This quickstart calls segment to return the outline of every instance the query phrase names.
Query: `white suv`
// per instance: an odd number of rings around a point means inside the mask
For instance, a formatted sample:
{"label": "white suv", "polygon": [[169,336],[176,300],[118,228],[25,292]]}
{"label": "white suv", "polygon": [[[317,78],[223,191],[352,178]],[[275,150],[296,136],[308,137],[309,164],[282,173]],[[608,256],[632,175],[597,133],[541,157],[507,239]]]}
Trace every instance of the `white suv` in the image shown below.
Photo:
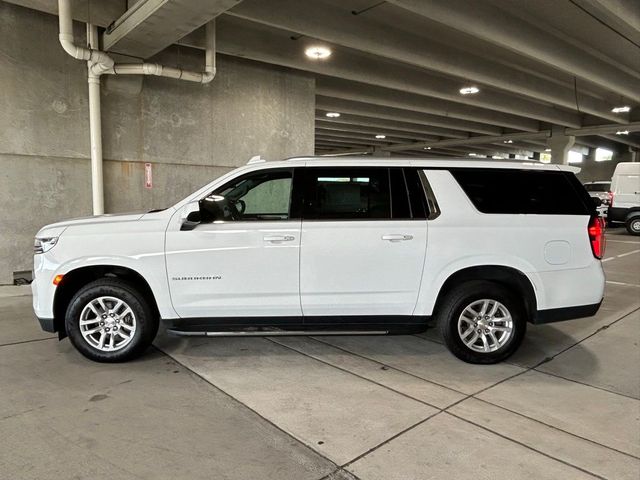
{"label": "white suv", "polygon": [[143,352],[153,340],[161,320],[171,334],[204,336],[385,333],[412,333],[423,331],[431,318],[437,320],[447,346],[458,358],[471,363],[495,363],[509,357],[522,342],[527,322],[542,323],[594,315],[602,302],[605,280],[600,260],[604,246],[603,226],[586,191],[574,175],[574,167],[515,162],[352,158],[298,158],[285,161],[253,163],[228,173],[168,209],[142,214],[89,217],[46,226],[36,235],[33,307],[43,329],[69,337],[77,349],[92,360],[111,362],[127,360]]}

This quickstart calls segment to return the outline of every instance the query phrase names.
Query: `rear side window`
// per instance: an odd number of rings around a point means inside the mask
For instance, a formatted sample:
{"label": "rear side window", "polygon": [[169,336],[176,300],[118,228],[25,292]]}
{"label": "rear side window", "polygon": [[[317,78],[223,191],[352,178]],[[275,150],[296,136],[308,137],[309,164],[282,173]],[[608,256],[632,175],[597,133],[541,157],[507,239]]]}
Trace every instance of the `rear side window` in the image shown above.
{"label": "rear side window", "polygon": [[305,168],[304,207],[304,219],[334,220],[365,219],[391,219],[391,201],[389,171],[385,168],[347,168],[340,167],[336,168]]}
{"label": "rear side window", "polygon": [[584,188],[572,172],[563,172],[504,169],[465,169],[450,170],[452,174],[477,209],[482,213],[497,214],[535,214],[558,215],[591,215],[590,200]]}

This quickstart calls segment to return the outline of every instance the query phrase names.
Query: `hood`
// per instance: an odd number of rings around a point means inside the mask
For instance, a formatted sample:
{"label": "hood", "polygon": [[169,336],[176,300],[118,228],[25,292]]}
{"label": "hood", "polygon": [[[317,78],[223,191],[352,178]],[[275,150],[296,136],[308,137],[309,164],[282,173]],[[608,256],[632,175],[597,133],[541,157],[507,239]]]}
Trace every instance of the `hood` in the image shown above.
{"label": "hood", "polygon": [[137,221],[143,217],[146,213],[109,214],[94,216],[90,216],[71,219],[47,225],[40,229],[40,230],[36,236],[40,237],[53,236],[59,236],[66,228],[74,226],[84,226],[105,224],[114,223],[120,223]]}

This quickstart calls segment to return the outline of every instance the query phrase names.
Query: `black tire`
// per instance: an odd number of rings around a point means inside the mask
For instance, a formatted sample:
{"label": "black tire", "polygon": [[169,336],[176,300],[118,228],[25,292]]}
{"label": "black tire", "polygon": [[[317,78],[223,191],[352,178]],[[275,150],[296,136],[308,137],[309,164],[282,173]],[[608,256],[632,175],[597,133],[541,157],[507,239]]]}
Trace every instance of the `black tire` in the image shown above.
{"label": "black tire", "polygon": [[[526,313],[523,303],[509,290],[496,283],[488,281],[470,281],[457,286],[448,293],[437,308],[436,317],[441,334],[448,349],[458,358],[468,363],[477,364],[492,364],[500,362],[508,358],[519,348],[525,335],[527,320]],[[465,308],[473,303],[485,299],[496,301],[506,308],[512,319],[512,329],[510,337],[498,348],[494,351],[488,352],[479,352],[471,348],[464,343],[458,331],[458,321]]]}
{"label": "black tire", "polygon": [[[65,322],[66,329],[71,342],[80,353],[93,361],[109,363],[124,362],[138,357],[149,347],[156,335],[159,322],[156,314],[142,294],[131,284],[118,278],[112,277],[105,277],[87,284],[76,293],[71,300],[66,311]],[[115,351],[103,351],[90,344],[84,337],[81,331],[80,318],[83,310],[91,301],[102,297],[112,297],[124,301],[135,315],[136,328],[128,343],[120,349]]]}
{"label": "black tire", "polygon": [[634,235],[640,235],[640,215],[636,215],[627,219],[625,223],[626,228],[629,234]]}

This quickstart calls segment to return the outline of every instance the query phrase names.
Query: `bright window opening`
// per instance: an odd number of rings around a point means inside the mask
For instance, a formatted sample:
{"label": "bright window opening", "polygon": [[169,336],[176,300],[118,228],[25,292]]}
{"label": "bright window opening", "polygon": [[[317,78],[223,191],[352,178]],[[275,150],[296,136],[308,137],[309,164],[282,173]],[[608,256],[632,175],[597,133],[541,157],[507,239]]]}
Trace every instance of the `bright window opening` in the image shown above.
{"label": "bright window opening", "polygon": [[583,155],[578,152],[569,150],[568,155],[568,162],[569,164],[582,163],[583,159]]}
{"label": "bright window opening", "polygon": [[595,161],[597,162],[608,161],[612,160],[613,155],[613,151],[607,149],[601,148],[597,148],[595,154]]}

